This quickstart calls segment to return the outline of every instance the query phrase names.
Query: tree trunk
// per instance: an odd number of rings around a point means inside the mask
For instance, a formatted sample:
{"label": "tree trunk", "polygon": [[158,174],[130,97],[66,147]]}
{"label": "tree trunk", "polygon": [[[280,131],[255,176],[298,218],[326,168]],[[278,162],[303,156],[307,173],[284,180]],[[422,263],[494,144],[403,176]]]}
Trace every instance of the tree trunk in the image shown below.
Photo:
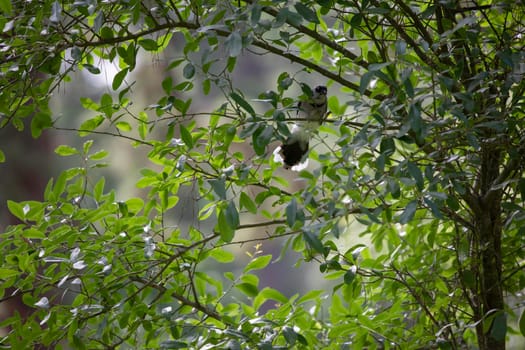
{"label": "tree trunk", "polygon": [[[470,204],[474,217],[475,228],[474,237],[478,242],[474,246],[480,247],[476,258],[481,283],[477,298],[480,302],[481,314],[486,321],[480,322],[477,327],[478,343],[480,349],[491,350],[505,350],[505,336],[494,338],[494,314],[498,311],[504,311],[504,303],[502,285],[502,270],[501,239],[502,235],[501,212],[501,203],[502,193],[501,189],[494,188],[495,181],[498,177],[501,160],[501,151],[491,145],[484,145],[481,151],[481,165],[477,183],[475,197]],[[490,326],[486,326],[486,322],[490,322]]]}

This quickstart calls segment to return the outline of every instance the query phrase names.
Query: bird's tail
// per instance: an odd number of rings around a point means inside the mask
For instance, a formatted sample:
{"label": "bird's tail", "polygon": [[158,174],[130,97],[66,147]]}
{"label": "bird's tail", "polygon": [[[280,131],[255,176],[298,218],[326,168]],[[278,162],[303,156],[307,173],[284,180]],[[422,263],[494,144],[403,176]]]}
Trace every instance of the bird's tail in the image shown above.
{"label": "bird's tail", "polygon": [[290,168],[300,163],[304,162],[306,154],[308,153],[308,143],[300,140],[296,140],[291,143],[284,143],[281,147],[280,154],[282,157],[285,168]]}
{"label": "bird's tail", "polygon": [[294,169],[298,164],[306,162],[306,156],[308,152],[309,144],[309,138],[308,131],[296,125],[295,125],[290,136],[288,138],[281,146],[276,149],[274,153],[276,161],[282,161],[286,169],[299,170],[301,169]]}

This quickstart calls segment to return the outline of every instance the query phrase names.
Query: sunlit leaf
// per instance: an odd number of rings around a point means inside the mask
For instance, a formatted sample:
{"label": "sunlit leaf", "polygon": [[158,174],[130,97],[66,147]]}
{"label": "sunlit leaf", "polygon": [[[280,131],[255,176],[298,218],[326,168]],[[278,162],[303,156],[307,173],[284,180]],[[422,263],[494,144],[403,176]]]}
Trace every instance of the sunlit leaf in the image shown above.
{"label": "sunlit leaf", "polygon": [[120,121],[115,124],[115,126],[121,131],[126,132],[130,132],[132,129],[132,127],[130,123],[124,121]]}
{"label": "sunlit leaf", "polygon": [[261,256],[257,257],[251,261],[250,262],[244,269],[244,273],[254,270],[259,270],[265,268],[270,262],[272,258],[272,255],[263,255],[265,256]]}
{"label": "sunlit leaf", "polygon": [[70,146],[66,145],[61,145],[55,148],[55,153],[62,156],[68,156],[78,154],[79,152],[78,150]]}
{"label": "sunlit leaf", "polygon": [[222,249],[218,248],[217,248],[210,251],[210,257],[211,257],[217,261],[223,263],[227,263],[231,262],[235,260],[235,255],[232,253]]}

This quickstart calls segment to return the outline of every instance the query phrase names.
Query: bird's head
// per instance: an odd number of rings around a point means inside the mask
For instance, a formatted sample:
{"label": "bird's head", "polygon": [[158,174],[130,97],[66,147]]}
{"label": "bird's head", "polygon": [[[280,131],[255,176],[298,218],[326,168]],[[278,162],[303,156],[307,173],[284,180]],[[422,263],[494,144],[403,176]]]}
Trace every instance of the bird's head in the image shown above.
{"label": "bird's head", "polygon": [[327,87],[322,85],[319,85],[315,87],[313,92],[312,95],[312,99],[315,104],[322,103],[324,103],[326,100],[327,91]]}

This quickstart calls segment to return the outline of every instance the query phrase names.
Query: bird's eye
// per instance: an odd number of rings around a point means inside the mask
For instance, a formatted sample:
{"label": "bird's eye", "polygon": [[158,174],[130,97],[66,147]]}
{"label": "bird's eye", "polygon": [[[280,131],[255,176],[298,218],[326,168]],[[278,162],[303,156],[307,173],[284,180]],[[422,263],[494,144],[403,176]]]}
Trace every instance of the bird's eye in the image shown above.
{"label": "bird's eye", "polygon": [[327,92],[327,91],[326,87],[322,86],[317,86],[315,89],[316,92],[320,94],[326,94]]}

